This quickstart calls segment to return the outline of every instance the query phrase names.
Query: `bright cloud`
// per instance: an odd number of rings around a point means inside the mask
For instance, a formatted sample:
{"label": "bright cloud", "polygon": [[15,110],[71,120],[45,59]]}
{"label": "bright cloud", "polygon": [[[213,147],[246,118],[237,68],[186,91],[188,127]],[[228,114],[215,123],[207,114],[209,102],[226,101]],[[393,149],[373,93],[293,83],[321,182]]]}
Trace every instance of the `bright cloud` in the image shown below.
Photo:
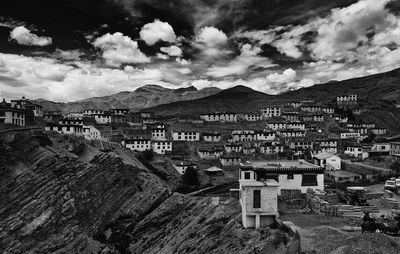
{"label": "bright cloud", "polygon": [[200,31],[196,38],[197,41],[206,44],[206,45],[211,47],[222,46],[226,44],[228,39],[226,34],[222,31],[214,27],[205,27],[200,30]]}
{"label": "bright cloud", "polygon": [[107,62],[107,64],[114,66],[118,66],[124,63],[147,63],[151,60],[144,54],[139,50],[137,42],[133,41],[130,37],[126,36],[119,32],[117,32],[113,34],[108,33],[96,39],[93,43],[94,46],[101,49],[103,52],[102,56]]}
{"label": "bright cloud", "polygon": [[176,40],[176,35],[171,25],[170,25],[166,22],[161,22],[161,21],[157,19],[153,21],[155,22],[149,23],[143,26],[140,32],[140,38],[145,41],[147,45],[153,45],[157,42],[160,41],[171,42],[175,42]]}
{"label": "bright cloud", "polygon": [[175,56],[177,57],[182,55],[182,51],[179,47],[172,45],[173,46],[166,47],[162,47],[161,46],[160,51],[165,53],[169,55],[170,56]]}
{"label": "bright cloud", "polygon": [[30,30],[23,26],[19,26],[15,28],[10,32],[10,38],[15,41],[19,44],[21,45],[32,46],[47,46],[51,44],[52,44],[52,38],[48,37],[42,37],[32,33]]}
{"label": "bright cloud", "polygon": [[266,77],[266,81],[269,83],[273,83],[282,84],[294,82],[296,79],[297,72],[290,68],[289,69],[284,70],[282,74],[276,73],[270,74]]}

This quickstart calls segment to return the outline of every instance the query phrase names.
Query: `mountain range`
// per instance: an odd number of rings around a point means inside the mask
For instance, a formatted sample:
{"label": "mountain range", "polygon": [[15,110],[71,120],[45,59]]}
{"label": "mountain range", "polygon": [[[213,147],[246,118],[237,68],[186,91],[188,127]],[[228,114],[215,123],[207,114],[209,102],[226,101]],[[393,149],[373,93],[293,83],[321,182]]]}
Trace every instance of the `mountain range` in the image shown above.
{"label": "mountain range", "polygon": [[85,109],[98,109],[107,110],[113,108],[128,108],[132,111],[137,111],[144,108],[152,107],[163,104],[167,104],[178,101],[193,100],[215,94],[221,91],[220,89],[212,87],[199,90],[192,86],[190,87],[175,89],[171,89],[156,85],[146,85],[133,91],[125,91],[102,97],[95,97],[68,103],[59,103],[40,99],[35,101],[44,107],[44,110],[51,111],[62,111],[66,113],[73,112],[79,112]]}

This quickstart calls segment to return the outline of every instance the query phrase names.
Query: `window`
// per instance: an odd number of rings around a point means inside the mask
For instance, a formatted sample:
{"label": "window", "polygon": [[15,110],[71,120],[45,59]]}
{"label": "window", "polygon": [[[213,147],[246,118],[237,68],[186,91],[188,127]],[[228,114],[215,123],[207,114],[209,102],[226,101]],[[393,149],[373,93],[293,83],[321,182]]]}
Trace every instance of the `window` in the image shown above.
{"label": "window", "polygon": [[251,175],[250,176],[250,172],[245,172],[244,177],[244,179],[250,179]]}
{"label": "window", "polygon": [[302,186],[317,186],[318,184],[317,179],[317,175],[315,174],[304,174],[302,177]]}
{"label": "window", "polygon": [[253,208],[261,208],[261,190],[254,190],[253,193]]}
{"label": "window", "polygon": [[294,175],[292,174],[288,174],[287,177],[288,180],[293,179],[294,179]]}

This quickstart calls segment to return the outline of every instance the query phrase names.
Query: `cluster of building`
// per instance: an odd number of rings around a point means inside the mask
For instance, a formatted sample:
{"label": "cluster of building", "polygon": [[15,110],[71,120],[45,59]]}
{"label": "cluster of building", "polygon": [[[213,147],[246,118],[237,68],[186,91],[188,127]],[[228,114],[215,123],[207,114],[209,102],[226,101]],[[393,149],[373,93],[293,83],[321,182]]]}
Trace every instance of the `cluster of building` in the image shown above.
{"label": "cluster of building", "polygon": [[34,117],[43,117],[43,109],[41,105],[36,104],[29,100],[24,97],[19,100],[12,100],[8,103],[4,98],[0,105],[0,123],[6,124],[10,124],[16,126],[23,126],[30,125],[34,124]]}

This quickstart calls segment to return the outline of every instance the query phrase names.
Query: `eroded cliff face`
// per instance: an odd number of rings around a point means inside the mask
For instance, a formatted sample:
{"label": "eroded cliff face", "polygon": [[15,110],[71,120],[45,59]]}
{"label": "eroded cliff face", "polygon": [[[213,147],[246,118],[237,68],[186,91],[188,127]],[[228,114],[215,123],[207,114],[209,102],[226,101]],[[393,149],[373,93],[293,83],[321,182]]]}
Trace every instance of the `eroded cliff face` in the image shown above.
{"label": "eroded cliff face", "polygon": [[0,250],[4,253],[22,253],[33,252],[48,253],[52,252],[67,253],[97,253],[103,250],[112,251],[113,247],[108,247],[95,240],[91,237],[106,224],[123,215],[130,214],[134,216],[149,213],[148,209],[153,209],[155,203],[164,201],[171,194],[168,186],[157,177],[144,169],[124,164],[120,158],[105,154],[98,154],[88,163],[82,163],[71,154],[54,146],[48,136],[41,132],[29,132],[0,134]]}
{"label": "eroded cliff face", "polygon": [[137,160],[134,155],[120,149],[107,154],[96,151],[82,140],[71,137],[47,134],[40,131],[30,131],[22,132],[0,132],[0,253],[190,253],[272,253],[293,254],[299,252],[299,240],[298,236],[279,226],[259,230],[243,229],[240,219],[240,207],[238,200],[230,199],[216,203],[210,198],[189,196],[171,192],[176,180],[169,173],[146,167]]}

